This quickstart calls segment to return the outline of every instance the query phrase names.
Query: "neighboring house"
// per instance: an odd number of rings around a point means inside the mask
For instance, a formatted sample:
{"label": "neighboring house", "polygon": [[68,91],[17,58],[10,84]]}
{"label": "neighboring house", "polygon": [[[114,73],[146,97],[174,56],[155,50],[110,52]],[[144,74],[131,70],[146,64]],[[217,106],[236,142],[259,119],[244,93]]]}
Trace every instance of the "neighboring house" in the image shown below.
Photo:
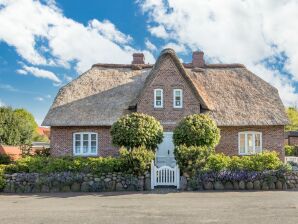
{"label": "neighboring house", "polygon": [[50,138],[50,128],[46,127],[39,127],[38,126],[37,131],[39,135],[47,137],[49,140]]}
{"label": "neighboring house", "polygon": [[110,156],[117,155],[119,149],[111,144],[110,126],[122,115],[133,112],[139,112],[151,115],[160,121],[164,129],[164,141],[157,149],[157,157],[173,157],[172,132],[179,121],[184,117],[191,114],[208,113],[216,122],[221,131],[221,140],[215,151],[231,155],[246,155],[259,152],[265,149],[277,151],[282,159],[284,158],[284,125],[288,123],[282,102],[278,94],[278,90],[251,72],[244,66],[240,64],[205,64],[202,52],[194,52],[192,62],[187,64],[181,63],[172,49],[164,49],[154,65],[145,64],[143,54],[133,54],[132,64],[96,64],[89,70],[65,86],[61,88],[42,125],[51,126],[51,153],[55,156],[71,155],[90,156]]}
{"label": "neighboring house", "polygon": [[295,146],[293,145],[298,145],[298,131],[289,131],[285,133],[285,144],[291,145]]}

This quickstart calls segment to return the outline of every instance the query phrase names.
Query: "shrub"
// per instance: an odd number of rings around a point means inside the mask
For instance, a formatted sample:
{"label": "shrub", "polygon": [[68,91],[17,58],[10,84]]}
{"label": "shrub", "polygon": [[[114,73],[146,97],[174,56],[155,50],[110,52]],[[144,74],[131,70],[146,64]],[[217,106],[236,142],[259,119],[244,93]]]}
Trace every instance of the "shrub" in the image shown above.
{"label": "shrub", "polygon": [[180,145],[180,146],[175,147],[174,153],[175,157],[176,160],[182,173],[187,173],[192,174],[203,167],[204,167],[208,157],[209,156],[215,151],[207,147],[192,146],[188,147],[184,145]]}
{"label": "shrub", "polygon": [[211,155],[208,159],[204,170],[211,171],[231,170],[235,171],[239,170],[252,171],[278,170],[281,169],[283,165],[282,161],[278,158],[278,153],[274,151],[266,151],[254,155],[246,156],[240,156],[242,157],[236,156],[230,157],[220,153],[220,154]]}
{"label": "shrub", "polygon": [[146,171],[150,171],[150,167],[151,163],[155,156],[154,152],[151,150],[146,149],[143,145],[141,147],[130,149],[132,150],[128,150],[125,148],[121,148],[120,151],[120,158],[122,162],[122,168],[130,173],[132,173],[138,175],[143,175]]}
{"label": "shrub", "polygon": [[117,146],[129,148],[144,146],[148,149],[155,150],[158,144],[162,142],[163,136],[163,129],[160,123],[154,117],[147,115],[139,113],[131,113],[133,114],[123,116],[116,121],[112,126],[111,130],[112,140],[113,144]]}
{"label": "shrub", "polygon": [[210,155],[204,168],[204,170],[217,171],[219,171],[227,169],[229,165],[230,161],[231,160],[229,156],[227,156],[222,153],[218,153],[216,154]]}
{"label": "shrub", "polygon": [[219,142],[220,138],[220,131],[217,127],[215,122],[209,116],[205,114],[195,114],[186,117],[178,124],[174,131],[173,138],[175,146],[181,145],[192,146],[205,146],[214,148]]}
{"label": "shrub", "polygon": [[289,145],[285,145],[285,155],[288,156],[298,156],[298,147],[296,144],[295,146]]}
{"label": "shrub", "polygon": [[1,166],[0,164],[0,192],[5,186],[4,171],[4,166]]}
{"label": "shrub", "polygon": [[108,157],[106,158],[101,157],[97,158],[68,157],[58,158],[33,156],[29,156],[17,160],[14,164],[10,164],[5,167],[5,172],[8,173],[26,172],[27,173],[41,173],[64,172],[69,171],[73,172],[98,173],[117,172],[122,171],[122,167],[120,159]]}
{"label": "shrub", "polygon": [[6,154],[0,154],[0,164],[9,164],[13,161],[12,160],[11,156],[10,156]]}

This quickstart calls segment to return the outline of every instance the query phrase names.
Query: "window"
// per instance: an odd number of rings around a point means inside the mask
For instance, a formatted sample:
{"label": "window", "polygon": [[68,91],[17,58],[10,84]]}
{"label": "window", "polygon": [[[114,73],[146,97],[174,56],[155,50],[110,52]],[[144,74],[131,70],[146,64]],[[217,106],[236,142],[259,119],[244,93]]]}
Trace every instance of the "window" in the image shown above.
{"label": "window", "polygon": [[98,142],[97,133],[89,132],[81,132],[77,133],[74,133],[73,135],[73,139],[74,143],[73,146],[73,151],[74,155],[80,155],[84,156],[93,155],[97,155],[97,148]]}
{"label": "window", "polygon": [[154,107],[157,108],[163,108],[163,89],[155,89],[154,92]]}
{"label": "window", "polygon": [[173,107],[176,108],[182,108],[183,104],[182,99],[182,89],[174,89],[173,92]]}
{"label": "window", "polygon": [[239,152],[240,155],[246,155],[253,154],[257,153],[262,152],[262,134],[261,132],[257,132],[250,131],[246,132],[241,132],[238,134]]}

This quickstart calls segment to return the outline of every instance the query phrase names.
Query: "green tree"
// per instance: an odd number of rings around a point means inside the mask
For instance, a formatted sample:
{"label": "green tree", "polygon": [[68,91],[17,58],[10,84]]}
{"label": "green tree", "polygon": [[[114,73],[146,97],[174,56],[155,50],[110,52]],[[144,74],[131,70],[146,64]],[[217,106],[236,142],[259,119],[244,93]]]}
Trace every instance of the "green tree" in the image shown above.
{"label": "green tree", "polygon": [[159,121],[158,121],[153,117],[145,114],[139,113],[131,113],[133,114],[126,115],[121,117],[113,124],[111,129],[112,141],[114,145],[119,146],[123,146],[129,149],[136,147],[144,146],[148,149],[155,150],[158,144],[162,142],[163,136],[163,129]]}
{"label": "green tree", "polygon": [[21,140],[21,133],[19,127],[19,120],[18,120],[16,115],[11,107],[0,107],[0,144],[9,145],[19,145]]}
{"label": "green tree", "polygon": [[26,110],[24,109],[16,109],[14,112],[18,120],[19,124],[19,129],[21,138],[20,139],[20,144],[28,145],[31,144],[32,140],[34,135],[37,134],[37,130],[38,126],[32,114]]}
{"label": "green tree", "polygon": [[34,119],[33,115],[24,109],[18,109],[14,110],[10,107],[0,107],[0,143],[7,145],[30,145],[33,137],[37,129],[37,125]]}
{"label": "green tree", "polygon": [[204,146],[213,148],[219,143],[220,137],[220,131],[216,124],[214,120],[211,119],[208,115],[204,114],[193,114],[195,115],[190,115],[184,118],[177,126],[174,131],[173,136],[174,144],[177,146],[181,145],[192,146]]}
{"label": "green tree", "polygon": [[293,107],[288,107],[290,108],[286,108],[286,113],[287,113],[290,124],[286,126],[286,131],[294,131],[298,130],[298,111],[297,109]]}

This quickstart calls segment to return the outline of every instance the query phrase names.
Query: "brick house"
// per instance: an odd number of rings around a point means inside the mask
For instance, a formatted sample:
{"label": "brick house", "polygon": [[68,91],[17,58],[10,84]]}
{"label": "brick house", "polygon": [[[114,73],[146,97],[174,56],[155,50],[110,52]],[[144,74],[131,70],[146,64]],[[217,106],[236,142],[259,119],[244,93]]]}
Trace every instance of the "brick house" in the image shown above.
{"label": "brick house", "polygon": [[260,152],[265,149],[278,151],[282,160],[284,156],[284,125],[288,122],[281,99],[276,88],[272,86],[251,72],[241,64],[204,64],[204,52],[194,52],[192,63],[181,63],[173,49],[164,49],[154,65],[145,64],[143,54],[133,54],[133,60],[131,64],[96,64],[90,69],[68,84],[61,88],[42,125],[51,126],[51,153],[55,156],[70,155],[93,156],[112,156],[117,155],[119,149],[111,144],[110,127],[121,115],[137,111],[151,115],[160,121],[164,129],[164,141],[158,146],[157,157],[162,158],[173,158],[172,131],[180,120],[185,116],[196,113],[208,113],[216,122],[221,131],[221,139],[219,144],[216,148],[216,152],[223,152],[228,155],[245,155]]}

